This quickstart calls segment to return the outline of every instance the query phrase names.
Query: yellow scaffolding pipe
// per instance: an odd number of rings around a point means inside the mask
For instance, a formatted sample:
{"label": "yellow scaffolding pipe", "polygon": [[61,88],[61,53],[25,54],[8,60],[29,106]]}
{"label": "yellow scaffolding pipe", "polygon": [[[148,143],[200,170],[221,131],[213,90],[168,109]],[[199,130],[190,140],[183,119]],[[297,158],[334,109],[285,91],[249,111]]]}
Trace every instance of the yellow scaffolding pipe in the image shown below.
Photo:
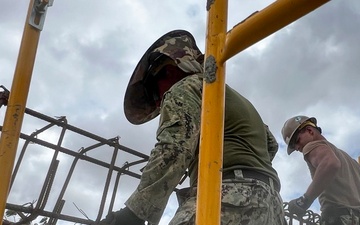
{"label": "yellow scaffolding pipe", "polygon": [[[35,23],[40,23],[44,15],[44,11],[37,16],[33,17],[34,13],[34,0],[31,0],[29,6],[27,17],[23,33],[20,49],[14,74],[13,81],[9,98],[3,126],[0,139],[0,169],[1,173],[0,186],[0,219],[3,218],[10,185],[11,177],[16,155],[16,152],[18,144],[28,95],[31,79],[40,33],[40,29],[34,27]],[[43,10],[48,1],[44,0],[38,5],[38,9]],[[34,21],[33,26],[31,26],[28,22]],[[1,219],[0,224],[1,225],[3,220]]]}
{"label": "yellow scaffolding pipe", "polygon": [[221,221],[220,219],[221,201],[221,190],[223,146],[224,114],[225,80],[225,64],[226,60],[255,43],[280,29],[319,7],[330,0],[278,0],[263,10],[254,14],[241,23],[234,27],[230,32],[226,33],[228,0],[217,0],[208,2],[207,8],[208,12],[205,57],[205,71],[203,93],[199,161],[196,220],[196,225],[219,225]]}
{"label": "yellow scaffolding pipe", "polygon": [[217,60],[223,50],[226,35],[227,23],[227,11],[228,7],[227,0],[218,0],[209,5],[208,14],[205,54],[205,71],[203,87],[202,112],[200,143],[200,148],[206,151],[199,151],[199,159],[198,188],[197,199],[196,224],[204,224],[208,225],[215,224],[220,224],[220,204],[221,184],[222,174],[221,170],[222,166],[222,158],[224,119],[225,74],[225,63],[221,63]]}
{"label": "yellow scaffolding pipe", "polygon": [[221,56],[221,61],[223,62],[252,45],[300,18],[331,0],[278,0],[262,10],[253,14],[242,22],[237,25],[231,30],[228,33],[226,39],[225,50]]}

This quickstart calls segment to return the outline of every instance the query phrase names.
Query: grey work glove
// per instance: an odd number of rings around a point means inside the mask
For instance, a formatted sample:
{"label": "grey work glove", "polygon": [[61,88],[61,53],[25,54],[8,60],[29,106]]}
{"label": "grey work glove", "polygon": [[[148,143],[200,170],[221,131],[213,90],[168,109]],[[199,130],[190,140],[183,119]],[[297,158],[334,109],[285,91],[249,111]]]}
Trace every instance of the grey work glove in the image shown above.
{"label": "grey work glove", "polygon": [[100,224],[105,225],[105,224],[110,225],[144,225],[145,223],[145,221],[139,218],[127,207],[123,208],[118,211],[109,213],[106,217],[106,218],[100,221]]}
{"label": "grey work glove", "polygon": [[311,206],[312,202],[313,201],[311,201],[303,195],[303,196],[300,197],[292,200],[289,203],[288,210],[290,214],[294,214],[298,216],[299,217],[303,217],[301,216],[305,215],[307,209]]}

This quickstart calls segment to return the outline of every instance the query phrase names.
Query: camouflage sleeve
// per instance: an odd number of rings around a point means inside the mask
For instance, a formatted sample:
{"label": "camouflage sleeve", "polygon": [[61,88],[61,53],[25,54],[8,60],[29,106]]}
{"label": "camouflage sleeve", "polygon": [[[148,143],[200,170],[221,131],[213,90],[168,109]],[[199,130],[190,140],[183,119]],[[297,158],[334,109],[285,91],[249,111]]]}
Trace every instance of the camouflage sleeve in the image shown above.
{"label": "camouflage sleeve", "polygon": [[198,142],[200,130],[201,100],[201,83],[195,82],[190,79],[185,79],[175,84],[165,96],[162,103],[160,115],[160,123],[157,132],[157,142],[154,149],[151,152],[148,163],[145,167],[139,185],[136,190],[125,203],[137,216],[153,224],[158,224],[165,208],[169,198],[194,157]]}
{"label": "camouflage sleeve", "polygon": [[267,135],[267,145],[268,151],[270,158],[271,162],[273,160],[278,150],[278,144],[274,136],[271,132],[269,128],[266,124],[264,124]]}

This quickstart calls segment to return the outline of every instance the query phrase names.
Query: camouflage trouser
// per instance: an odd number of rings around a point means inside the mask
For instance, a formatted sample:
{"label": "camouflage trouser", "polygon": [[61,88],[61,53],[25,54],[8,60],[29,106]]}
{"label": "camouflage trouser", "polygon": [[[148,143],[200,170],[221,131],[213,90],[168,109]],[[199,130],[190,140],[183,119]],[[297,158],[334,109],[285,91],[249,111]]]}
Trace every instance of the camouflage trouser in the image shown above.
{"label": "camouflage trouser", "polygon": [[[240,180],[223,180],[221,198],[222,198],[221,211],[221,224],[226,225],[285,225],[286,224],[285,220],[282,200],[278,192],[264,182],[253,179],[243,178]],[[170,221],[169,225],[195,225],[196,199],[195,194],[187,198],[181,205],[175,214],[174,218]]]}
{"label": "camouflage trouser", "polygon": [[336,215],[336,213],[331,214],[323,216],[325,215],[323,213],[321,220],[321,225],[359,225],[359,216],[354,215],[351,211],[349,214],[350,215]]}

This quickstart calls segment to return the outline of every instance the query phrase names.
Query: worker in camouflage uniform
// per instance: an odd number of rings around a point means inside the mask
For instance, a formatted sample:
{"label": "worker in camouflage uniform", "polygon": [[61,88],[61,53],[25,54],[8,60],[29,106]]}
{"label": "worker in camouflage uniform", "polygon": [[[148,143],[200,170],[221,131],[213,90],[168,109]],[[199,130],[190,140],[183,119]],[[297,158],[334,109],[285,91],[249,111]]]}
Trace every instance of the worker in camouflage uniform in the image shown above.
{"label": "worker in camouflage uniform", "polygon": [[[113,225],[143,225],[145,220],[150,224],[158,224],[166,206],[170,196],[187,170],[190,178],[190,187],[178,191],[179,208],[170,223],[172,225],[186,224],[191,225],[195,223],[197,174],[201,112],[203,73],[203,55],[196,45],[194,38],[189,32],[182,30],[176,30],[168,33],[159,38],[146,52],[136,67],[128,85],[125,96],[124,107],[126,117],[132,124],[142,124],[154,118],[160,113],[159,126],[157,130],[157,142],[143,171],[140,183],[134,192],[125,203],[126,207],[116,212],[111,213],[101,222]],[[238,225],[244,224],[251,225],[284,225],[284,215],[281,196],[279,196],[280,182],[277,173],[272,166],[271,162],[277,151],[278,146],[275,139],[252,104],[230,87],[226,87],[223,170],[221,224]]]}
{"label": "worker in camouflage uniform", "polygon": [[308,165],[312,177],[312,181],[303,196],[290,201],[288,207],[289,213],[297,215],[301,217],[305,214],[307,209],[311,206],[314,201],[318,196],[321,208],[321,225],[359,225],[360,207],[360,165],[344,151],[338,148],[328,141],[322,134],[321,128],[317,126],[317,121],[315,117],[300,116],[296,116],[286,121],[282,129],[282,133],[284,140],[288,146],[287,151],[289,155],[296,150],[302,152],[305,160]]}

